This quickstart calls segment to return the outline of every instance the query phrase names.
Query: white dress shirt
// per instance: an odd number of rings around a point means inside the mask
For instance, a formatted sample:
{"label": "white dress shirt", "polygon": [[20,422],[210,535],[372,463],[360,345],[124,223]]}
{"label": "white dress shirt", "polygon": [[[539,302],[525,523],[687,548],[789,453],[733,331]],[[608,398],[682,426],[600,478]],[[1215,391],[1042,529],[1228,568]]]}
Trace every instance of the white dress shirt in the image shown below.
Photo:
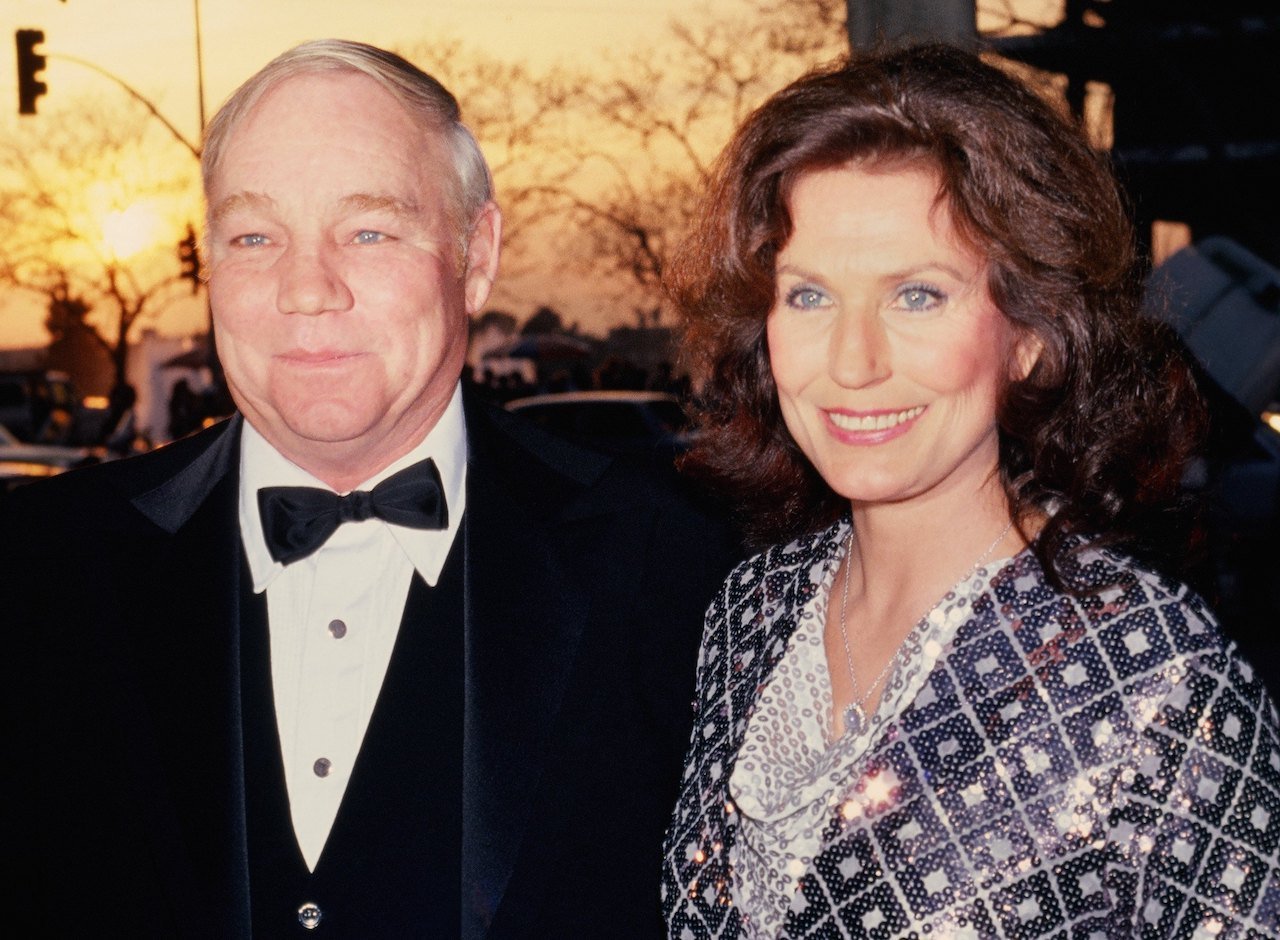
{"label": "white dress shirt", "polygon": [[240,526],[255,593],[266,591],[274,699],[293,825],[306,864],[314,871],[335,819],[388,667],[414,570],[430,585],[436,585],[465,510],[466,436],[459,385],[438,423],[416,448],[356,488],[366,491],[397,471],[430,456],[441,475],[449,525],[443,530],[419,530],[390,525],[378,519],[343,524],[317,552],[286,567],[273,560],[267,549],[256,496],[259,488],[278,485],[329,487],[285,458],[246,422],[242,434],[239,504]]}

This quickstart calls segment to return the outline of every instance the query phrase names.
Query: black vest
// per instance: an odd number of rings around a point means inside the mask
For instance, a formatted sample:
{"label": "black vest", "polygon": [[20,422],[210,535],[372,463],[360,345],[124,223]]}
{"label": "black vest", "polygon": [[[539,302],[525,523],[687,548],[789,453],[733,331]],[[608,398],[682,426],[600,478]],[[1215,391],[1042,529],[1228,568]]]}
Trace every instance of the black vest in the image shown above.
{"label": "black vest", "polygon": [[[252,595],[250,577],[242,578],[242,684],[250,890],[254,936],[367,937],[457,937],[460,933],[464,628],[462,537],[457,537],[435,589],[415,573],[388,669],[339,811],[315,871],[309,873],[293,832],[273,699],[265,595]],[[305,904],[319,909],[319,925],[305,930],[298,915]]]}

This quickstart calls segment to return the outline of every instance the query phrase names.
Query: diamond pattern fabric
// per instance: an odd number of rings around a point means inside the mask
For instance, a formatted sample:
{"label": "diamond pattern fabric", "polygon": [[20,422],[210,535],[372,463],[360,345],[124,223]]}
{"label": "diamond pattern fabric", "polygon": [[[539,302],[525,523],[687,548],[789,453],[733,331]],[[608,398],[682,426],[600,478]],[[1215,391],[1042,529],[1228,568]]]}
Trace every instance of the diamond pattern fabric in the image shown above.
{"label": "diamond pattern fabric", "polygon": [[1075,543],[1068,570],[1085,588],[1072,596],[1052,589],[1031,551],[979,570],[945,597],[887,685],[879,708],[862,737],[829,741],[830,695],[820,641],[827,597],[848,529],[843,522],[820,534],[772,548],[737,567],[708,612],[699,664],[695,727],[663,864],[662,899],[671,938],[803,937],[824,938],[1235,938],[1280,936],[1280,745],[1276,710],[1260,680],[1224,639],[1202,601],[1183,585],[1146,570],[1122,554]]}

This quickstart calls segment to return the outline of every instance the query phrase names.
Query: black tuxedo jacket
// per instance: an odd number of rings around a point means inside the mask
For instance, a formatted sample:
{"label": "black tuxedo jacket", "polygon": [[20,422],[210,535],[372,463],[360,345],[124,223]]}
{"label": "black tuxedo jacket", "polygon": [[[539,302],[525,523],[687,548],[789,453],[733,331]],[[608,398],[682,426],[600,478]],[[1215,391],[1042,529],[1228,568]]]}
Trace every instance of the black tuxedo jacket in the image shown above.
{"label": "black tuxedo jacket", "polygon": [[[36,935],[68,935],[80,931],[144,937],[240,937],[250,933],[239,686],[239,582],[243,563],[236,515],[239,418],[145,456],[79,471],[15,492],[0,509],[0,559],[6,644],[3,659],[6,739],[3,851],[8,860],[6,920],[37,925]],[[462,914],[465,937],[659,937],[658,892],[662,834],[677,792],[702,612],[731,561],[722,530],[668,488],[609,459],[559,441],[509,416],[468,403],[468,501],[464,519],[465,637]]]}

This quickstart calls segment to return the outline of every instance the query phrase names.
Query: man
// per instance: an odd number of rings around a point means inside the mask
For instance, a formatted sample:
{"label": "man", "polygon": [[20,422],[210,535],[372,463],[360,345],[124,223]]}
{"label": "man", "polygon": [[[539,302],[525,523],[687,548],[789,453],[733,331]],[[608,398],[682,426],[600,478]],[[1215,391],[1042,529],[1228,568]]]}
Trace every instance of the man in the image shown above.
{"label": "man", "polygon": [[689,698],[701,612],[729,561],[716,529],[668,491],[619,465],[477,406],[460,391],[469,316],[482,308],[497,270],[501,221],[484,162],[448,91],[395,55],[353,43],[321,40],[286,52],[235,93],[210,125],[203,154],[210,300],[226,379],[242,417],[146,456],[64,476],[12,496],[0,519],[10,651],[3,657],[10,723],[4,843],[12,858],[7,916],[48,936],[85,930],[132,936],[275,936],[314,930],[328,936],[607,937],[659,936],[657,866],[688,733]]}

